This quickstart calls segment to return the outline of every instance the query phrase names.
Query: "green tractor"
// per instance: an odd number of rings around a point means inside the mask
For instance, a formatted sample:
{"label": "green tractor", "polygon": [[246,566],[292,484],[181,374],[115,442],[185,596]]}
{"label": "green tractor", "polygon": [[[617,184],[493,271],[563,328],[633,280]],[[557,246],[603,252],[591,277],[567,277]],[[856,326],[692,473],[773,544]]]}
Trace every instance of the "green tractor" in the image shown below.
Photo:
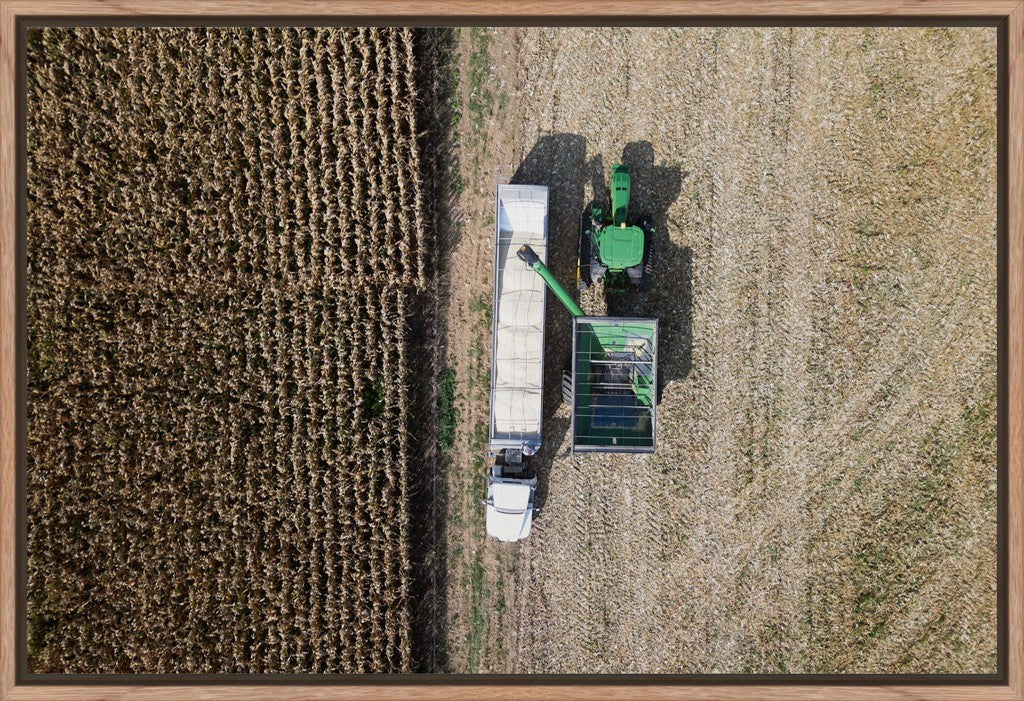
{"label": "green tractor", "polygon": [[603,285],[605,290],[618,291],[630,286],[645,288],[651,279],[651,246],[654,231],[649,219],[643,216],[630,224],[629,207],[631,180],[628,168],[625,164],[613,164],[610,174],[610,211],[606,214],[602,207],[594,206],[581,216],[577,281],[581,290],[594,285]]}

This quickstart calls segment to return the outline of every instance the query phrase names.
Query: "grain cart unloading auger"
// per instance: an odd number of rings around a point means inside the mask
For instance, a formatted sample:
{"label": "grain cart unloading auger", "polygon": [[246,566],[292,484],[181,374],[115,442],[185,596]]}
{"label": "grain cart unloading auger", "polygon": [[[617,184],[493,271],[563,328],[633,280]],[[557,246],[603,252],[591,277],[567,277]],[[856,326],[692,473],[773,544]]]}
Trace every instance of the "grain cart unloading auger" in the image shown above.
{"label": "grain cart unloading auger", "polygon": [[[587,316],[544,265],[547,249],[547,186],[499,184],[496,195],[495,282],[494,290],[489,453],[494,461],[488,473],[485,509],[487,534],[508,542],[524,539],[531,530],[537,479],[528,460],[540,447],[543,399],[544,289],[545,283],[573,317],[573,350],[571,368],[563,375],[563,397],[571,408],[571,446],[574,451],[654,453],[657,392],[657,319]],[[626,168],[616,165],[612,169],[613,217],[607,226],[597,227],[599,214],[593,218],[597,261],[609,272],[636,283],[638,275],[629,268],[641,264],[640,281],[650,276],[643,264],[649,246],[642,227],[626,225],[626,207],[629,197],[629,176]],[[641,260],[635,260],[632,252],[641,251]],[[516,264],[517,257],[529,265]]]}

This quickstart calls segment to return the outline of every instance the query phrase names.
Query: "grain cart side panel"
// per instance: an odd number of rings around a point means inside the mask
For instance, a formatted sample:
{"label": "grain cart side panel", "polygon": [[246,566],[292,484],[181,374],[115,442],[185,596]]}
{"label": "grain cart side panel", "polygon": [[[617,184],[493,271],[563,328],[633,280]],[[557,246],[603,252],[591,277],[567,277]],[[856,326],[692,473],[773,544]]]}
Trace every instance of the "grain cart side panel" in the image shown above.
{"label": "grain cart side panel", "polygon": [[542,434],[544,329],[546,296],[544,281],[517,258],[516,252],[524,244],[530,245],[542,261],[546,261],[548,225],[548,187],[533,185],[499,184],[496,191],[494,287],[493,298],[489,450],[494,455],[507,448],[518,449],[525,446],[535,449],[540,446]]}

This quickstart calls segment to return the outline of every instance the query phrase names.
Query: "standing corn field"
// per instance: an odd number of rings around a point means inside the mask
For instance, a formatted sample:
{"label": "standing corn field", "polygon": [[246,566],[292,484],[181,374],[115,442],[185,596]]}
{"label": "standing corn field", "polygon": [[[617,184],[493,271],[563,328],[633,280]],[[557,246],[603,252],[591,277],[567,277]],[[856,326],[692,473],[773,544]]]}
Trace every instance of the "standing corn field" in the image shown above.
{"label": "standing corn field", "polygon": [[420,168],[419,86],[422,34],[408,29],[76,29],[31,30],[28,41],[27,444],[29,672],[394,672],[411,670],[409,513],[410,317],[433,272]]}

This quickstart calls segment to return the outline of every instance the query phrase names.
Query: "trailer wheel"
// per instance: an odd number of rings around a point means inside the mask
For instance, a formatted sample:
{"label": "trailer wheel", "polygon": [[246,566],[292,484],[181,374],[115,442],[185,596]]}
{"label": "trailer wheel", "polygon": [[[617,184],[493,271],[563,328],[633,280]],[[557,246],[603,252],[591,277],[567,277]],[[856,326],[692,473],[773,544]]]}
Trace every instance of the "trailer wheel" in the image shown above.
{"label": "trailer wheel", "polygon": [[565,404],[571,406],[572,404],[572,375],[570,370],[563,370],[561,386],[562,394],[562,399]]}

